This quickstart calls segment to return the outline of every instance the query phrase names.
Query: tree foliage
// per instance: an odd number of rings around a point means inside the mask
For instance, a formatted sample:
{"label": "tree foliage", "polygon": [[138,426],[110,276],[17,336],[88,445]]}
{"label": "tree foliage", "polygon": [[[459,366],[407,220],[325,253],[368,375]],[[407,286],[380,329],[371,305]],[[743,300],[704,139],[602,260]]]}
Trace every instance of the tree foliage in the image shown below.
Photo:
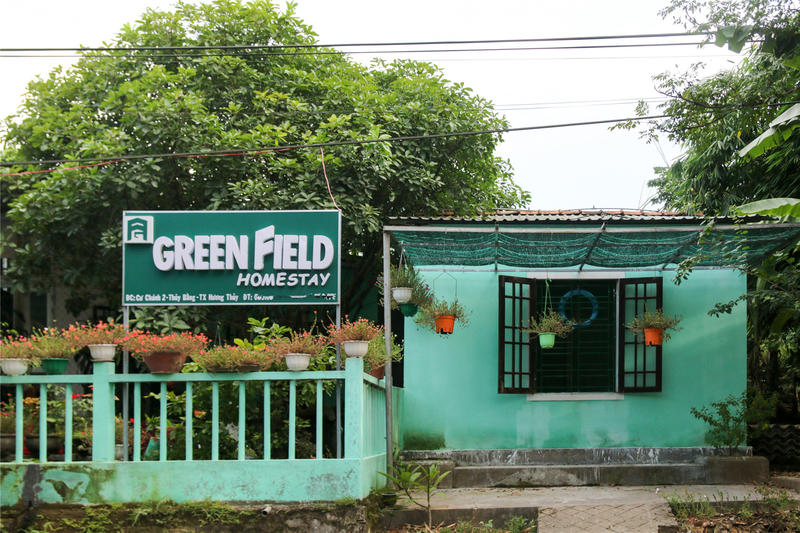
{"label": "tree foliage", "polygon": [[[793,198],[800,197],[800,128],[789,131],[782,140],[758,157],[739,157],[740,150],[764,132],[776,117],[800,99],[800,5],[797,1],[751,0],[704,2],[693,0],[672,0],[662,15],[671,16],[690,31],[713,32],[718,45],[726,44],[734,51],[742,49],[747,41],[752,42],[740,64],[709,77],[701,77],[701,65],[696,65],[683,74],[665,73],[656,77],[657,89],[671,98],[661,109],[666,116],[643,133],[649,140],[663,135],[684,147],[684,153],[671,165],[658,171],[658,176],[649,183],[657,188],[656,202],[670,209],[709,215],[735,215],[746,211],[788,217],[794,212]],[[798,296],[800,243],[786,243],[785,249],[776,252],[762,264],[747,266],[748,293],[730,302],[718,304],[709,314],[729,313],[740,300],[748,302],[748,378],[753,389],[766,393],[779,390],[792,416],[798,418],[798,386],[800,382],[800,312]]]}
{"label": "tree foliage", "polygon": [[[52,160],[142,154],[169,154],[232,149],[264,150],[292,145],[494,129],[507,125],[485,101],[463,85],[446,81],[437,66],[413,61],[377,62],[367,67],[331,50],[285,49],[85,52],[74,67],[31,82],[18,114],[5,120],[3,161]],[[170,157],[135,159],[91,168],[2,178],[2,207],[6,220],[3,237],[14,257],[8,277],[19,286],[34,289],[66,284],[72,291],[71,308],[76,311],[98,296],[119,301],[121,210],[177,209],[314,209],[334,207],[325,185],[320,148],[301,148],[234,157]],[[529,197],[512,182],[509,163],[494,156],[499,135],[480,135],[326,147],[325,162],[331,191],[343,213],[343,248],[352,258],[356,279],[364,279],[375,267],[380,251],[380,227],[389,216],[475,213],[489,209],[524,205]],[[295,16],[291,3],[283,13],[267,1],[218,0],[204,5],[178,4],[173,13],[148,10],[137,23],[124,26],[112,45],[122,47],[262,45],[302,45],[316,43],[315,34]],[[10,171],[39,170],[40,166],[16,167]],[[76,166],[65,162],[52,168]]]}
{"label": "tree foliage", "polygon": [[[663,135],[685,148],[682,156],[670,166],[658,170],[658,175],[650,184],[658,189],[654,202],[669,208],[694,213],[729,214],[734,206],[770,197],[795,197],[800,189],[800,132],[794,132],[784,143],[761,158],[747,159],[739,157],[738,151],[768,128],[774,117],[800,98],[800,71],[789,65],[800,52],[800,17],[797,3],[772,0],[748,0],[721,2],[699,2],[692,0],[673,0],[661,15],[672,17],[691,31],[734,32],[730,28],[747,29],[747,36],[763,42],[752,46],[739,65],[709,77],[702,77],[702,64],[696,64],[684,73],[664,73],[655,78],[657,90],[671,99],[660,109],[667,116],[645,132],[649,140]],[[728,42],[742,37],[731,33]],[[780,36],[780,45],[774,44]]]}

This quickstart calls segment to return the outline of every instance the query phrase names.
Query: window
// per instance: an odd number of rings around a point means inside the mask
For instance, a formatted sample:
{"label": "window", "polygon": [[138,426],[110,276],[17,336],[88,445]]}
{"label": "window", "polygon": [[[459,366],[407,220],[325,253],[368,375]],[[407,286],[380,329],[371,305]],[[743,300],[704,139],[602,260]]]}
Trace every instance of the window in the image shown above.
{"label": "window", "polygon": [[[599,279],[541,280],[499,276],[499,314],[498,391],[502,393],[544,393],[563,392],[584,393],[661,391],[661,347],[645,347],[642,338],[633,335],[623,324],[645,309],[661,307],[661,278]],[[572,320],[577,327],[566,339],[558,339],[553,349],[540,349],[537,337],[522,331],[529,325],[531,313],[541,313],[545,306],[548,284],[551,307]]]}

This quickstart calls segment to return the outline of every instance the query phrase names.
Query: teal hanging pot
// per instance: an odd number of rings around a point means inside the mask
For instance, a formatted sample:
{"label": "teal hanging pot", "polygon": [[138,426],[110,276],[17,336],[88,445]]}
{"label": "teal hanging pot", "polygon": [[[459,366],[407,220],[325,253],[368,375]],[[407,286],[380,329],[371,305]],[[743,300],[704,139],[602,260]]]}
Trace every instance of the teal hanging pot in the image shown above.
{"label": "teal hanging pot", "polygon": [[555,333],[539,333],[539,339],[540,347],[544,349],[548,349],[553,348],[555,341],[555,337],[556,337]]}
{"label": "teal hanging pot", "polygon": [[411,317],[415,316],[418,311],[418,306],[414,303],[408,302],[399,304],[400,309],[403,315],[407,317]]}

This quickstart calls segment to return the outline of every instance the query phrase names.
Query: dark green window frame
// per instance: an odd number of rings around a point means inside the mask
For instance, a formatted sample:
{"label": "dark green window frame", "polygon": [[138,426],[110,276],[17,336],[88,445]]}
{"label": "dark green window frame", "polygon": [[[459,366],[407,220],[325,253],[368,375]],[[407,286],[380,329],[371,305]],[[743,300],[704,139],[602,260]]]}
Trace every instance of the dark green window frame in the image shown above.
{"label": "dark green window frame", "polygon": [[[662,277],[591,280],[565,280],[551,281],[551,299],[555,308],[566,285],[589,287],[602,294],[604,286],[608,291],[597,299],[603,312],[613,314],[602,323],[598,322],[592,331],[556,341],[560,351],[544,351],[539,348],[537,336],[522,331],[529,323],[532,310],[538,312],[543,296],[544,280],[509,276],[499,276],[498,349],[498,393],[595,392],[661,392],[662,381],[661,347],[646,347],[642,338],[635,336],[623,325],[644,309],[662,308]],[[600,346],[596,341],[598,330],[605,333]],[[554,294],[553,289],[557,284],[559,288]],[[561,384],[556,383],[560,374]],[[582,352],[581,345],[588,347]]]}

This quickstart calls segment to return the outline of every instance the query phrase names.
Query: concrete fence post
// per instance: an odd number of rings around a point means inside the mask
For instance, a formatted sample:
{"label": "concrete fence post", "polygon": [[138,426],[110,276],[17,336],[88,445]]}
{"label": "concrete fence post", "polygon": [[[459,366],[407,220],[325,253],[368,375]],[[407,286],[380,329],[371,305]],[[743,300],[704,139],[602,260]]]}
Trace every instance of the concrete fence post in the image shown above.
{"label": "concrete fence post", "polygon": [[115,436],[115,417],[114,386],[109,380],[115,373],[115,362],[93,362],[93,369],[92,438],[92,460],[96,462],[109,462],[114,460]]}
{"label": "concrete fence post", "polygon": [[364,397],[363,374],[363,359],[352,357],[345,360],[345,411],[344,422],[345,426],[344,443],[345,459],[360,459],[362,455],[364,423]]}

